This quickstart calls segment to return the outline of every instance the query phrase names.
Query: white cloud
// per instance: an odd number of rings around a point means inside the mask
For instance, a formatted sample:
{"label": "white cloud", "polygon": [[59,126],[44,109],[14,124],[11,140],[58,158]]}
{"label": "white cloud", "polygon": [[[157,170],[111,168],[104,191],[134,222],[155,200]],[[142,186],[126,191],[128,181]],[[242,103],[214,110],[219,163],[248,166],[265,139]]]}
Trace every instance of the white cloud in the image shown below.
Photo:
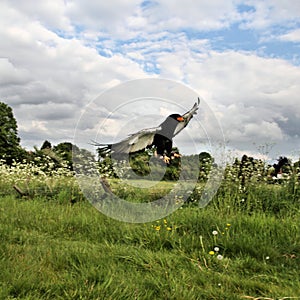
{"label": "white cloud", "polygon": [[[38,2],[13,0],[0,2],[0,97],[13,106],[17,118],[23,143],[29,146],[35,141],[67,139],[72,134],[80,112],[86,103],[103,90],[130,79],[153,76],[159,76],[184,82],[198,91],[211,106],[220,120],[226,134],[236,145],[241,141],[249,144],[254,139],[262,142],[267,140],[288,141],[296,137],[300,112],[298,103],[300,67],[280,58],[261,57],[258,51],[246,52],[226,45],[226,40],[209,34],[210,31],[219,32],[220,36],[233,26],[251,29],[259,37],[272,33],[272,39],[297,43],[300,39],[297,23],[300,17],[300,2],[275,0],[261,1],[250,0],[214,1],[179,1],[163,0],[143,2],[139,0],[87,1],[78,0],[70,1],[59,0]],[[115,130],[123,124],[119,118],[109,125]],[[86,124],[86,130],[94,131],[94,119]],[[193,100],[184,98],[183,105]],[[236,39],[243,35],[243,31],[239,31]],[[212,47],[219,41],[218,49]],[[213,133],[213,124],[209,132]],[[275,33],[276,28],[282,29]],[[245,5],[244,10],[239,5]]]}
{"label": "white cloud", "polygon": [[[30,146],[35,138],[39,143],[46,138],[58,139],[58,137],[68,139],[73,133],[77,121],[79,108],[89,101],[104,89],[122,81],[146,76],[141,67],[130,59],[120,55],[114,55],[110,58],[99,55],[96,49],[90,47],[78,39],[67,39],[59,36],[54,32],[44,26],[42,22],[37,22],[37,17],[32,19],[29,10],[23,5],[17,8],[2,4],[1,16],[0,39],[3,41],[0,46],[0,90],[1,100],[13,106],[19,125],[21,138],[26,146]],[[39,13],[43,9],[38,5],[36,12]],[[48,21],[40,13],[39,18]],[[55,123],[48,121],[56,117]],[[47,135],[45,135],[45,128],[47,128]],[[50,9],[49,19],[52,13]],[[14,1],[12,5],[17,5]],[[29,133],[31,127],[32,134]]]}
{"label": "white cloud", "polygon": [[208,1],[195,1],[191,0],[183,1],[161,0],[154,2],[156,3],[145,8],[144,14],[151,23],[160,28],[174,30],[180,28],[196,28],[202,30],[220,29],[221,28],[227,27],[238,18],[234,3],[236,1],[224,1],[220,0]]}
{"label": "white cloud", "polygon": [[40,121],[32,120],[31,122],[31,126],[28,128],[27,129],[25,125],[23,128],[26,131],[31,131],[29,132],[36,130],[39,132],[43,132],[45,133],[47,132],[47,128],[46,127],[48,122],[44,121]]}
{"label": "white cloud", "polygon": [[296,24],[300,17],[300,2],[292,0],[283,1],[277,0],[267,0],[265,1],[255,0],[244,1],[248,5],[253,8],[247,13],[246,12],[246,17],[242,23],[245,28],[249,28],[262,30],[270,27],[273,25],[292,26]]}
{"label": "white cloud", "polygon": [[134,28],[144,22],[138,17],[139,5],[142,0],[130,0],[132,1],[122,0],[100,1],[94,0],[90,1],[76,0],[71,1],[67,1],[66,9],[66,13],[74,25],[81,27],[84,29],[90,29],[105,32],[121,38],[129,38],[131,35],[127,25],[130,24]]}
{"label": "white cloud", "polygon": [[[218,116],[226,138],[237,148],[241,143],[248,144],[255,142],[263,144],[270,142],[281,143],[288,138],[297,138],[294,130],[300,110],[298,103],[299,99],[300,87],[298,83],[300,76],[300,68],[292,65],[283,60],[259,57],[253,53],[242,53],[231,51],[221,53],[212,51],[209,55],[198,60],[190,58],[182,70],[189,84],[198,90],[200,95],[206,99]],[[180,67],[180,61],[176,64]]]}
{"label": "white cloud", "polygon": [[256,105],[264,101],[274,104],[282,104],[283,98],[286,104],[295,104],[296,92],[300,88],[297,82],[300,75],[300,69],[281,59],[276,59],[259,57],[254,53],[244,53],[235,51],[219,52],[212,51],[208,56],[200,61],[190,60],[187,66],[187,73],[191,74],[189,82],[204,89],[206,87],[210,92],[210,97],[223,104],[228,104],[234,101],[244,102],[250,105]]}
{"label": "white cloud", "polygon": [[297,43],[300,42],[300,29],[298,29],[290,31],[287,33],[279,36],[278,39],[284,41]]}
{"label": "white cloud", "polygon": [[1,83],[2,85],[7,87],[13,85],[21,85],[26,83],[31,80],[30,79],[30,72],[27,71],[29,70],[22,69],[18,69],[6,58],[0,58],[0,73]]}
{"label": "white cloud", "polygon": [[[94,95],[106,87],[109,82],[117,77],[120,80],[124,80],[145,76],[139,65],[128,59],[119,55],[115,55],[110,58],[100,56],[95,49],[87,47],[80,40],[74,39],[64,39],[35,22],[30,21],[25,19],[22,26],[17,26],[10,20],[8,29],[1,27],[0,32],[1,40],[10,41],[0,47],[0,56],[6,58],[1,62],[6,64],[6,68],[14,68],[15,71],[7,70],[8,76],[3,75],[2,83],[12,77],[17,78],[18,74],[28,81],[19,92],[15,95],[15,88],[9,89],[2,93],[3,96],[8,98],[12,101],[20,103],[36,101],[44,102],[49,101],[59,102],[64,101],[79,101],[84,97]],[[27,77],[23,75],[27,73]]]}
{"label": "white cloud", "polygon": [[[33,20],[40,23],[47,28],[58,29],[72,32],[73,30],[70,20],[65,14],[65,0],[43,1],[39,1],[37,2],[33,0],[24,1],[14,0],[3,0],[1,6],[2,6],[2,10],[5,14],[9,13],[11,16],[23,14],[22,20],[25,16],[29,20]],[[20,23],[17,18],[15,20],[16,24]]]}
{"label": "white cloud", "polygon": [[255,123],[251,123],[245,124],[244,129],[244,133],[246,137],[247,138],[251,138],[255,140],[265,140],[267,137],[269,141],[277,140],[275,141],[282,141],[283,139],[283,134],[277,123],[273,122],[268,122],[264,120],[259,121],[261,122]]}

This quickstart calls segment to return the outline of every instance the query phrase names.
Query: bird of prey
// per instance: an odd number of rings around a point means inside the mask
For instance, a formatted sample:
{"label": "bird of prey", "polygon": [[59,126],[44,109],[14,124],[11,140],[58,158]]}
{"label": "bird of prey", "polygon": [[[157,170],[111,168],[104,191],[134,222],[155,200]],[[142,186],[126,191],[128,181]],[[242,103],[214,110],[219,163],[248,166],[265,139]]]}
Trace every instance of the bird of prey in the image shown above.
{"label": "bird of prey", "polygon": [[156,127],[141,130],[116,143],[110,144],[104,144],[93,142],[93,145],[98,147],[98,151],[99,155],[103,156],[107,155],[111,153],[124,154],[131,154],[135,153],[154,147],[156,148],[156,155],[158,155],[163,159],[165,163],[169,163],[172,152],[172,139],[184,129],[188,124],[193,117],[194,114],[196,114],[200,103],[199,97],[198,100],[189,111],[182,115],[178,114],[173,114],[169,115],[163,123]]}

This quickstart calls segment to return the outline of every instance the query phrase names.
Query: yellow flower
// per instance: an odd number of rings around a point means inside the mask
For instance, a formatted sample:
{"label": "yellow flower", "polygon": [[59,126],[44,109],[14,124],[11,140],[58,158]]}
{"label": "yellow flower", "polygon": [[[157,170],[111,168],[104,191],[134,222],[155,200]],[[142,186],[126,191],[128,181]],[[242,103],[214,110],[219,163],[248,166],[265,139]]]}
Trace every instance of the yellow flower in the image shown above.
{"label": "yellow flower", "polygon": [[155,230],[158,231],[162,228],[161,227],[159,224],[159,226],[155,226]]}
{"label": "yellow flower", "polygon": [[167,224],[167,220],[165,219],[163,220],[164,224]]}
{"label": "yellow flower", "polygon": [[173,229],[170,227],[165,228],[169,231],[171,231]]}
{"label": "yellow flower", "polygon": [[229,227],[232,225],[229,223],[227,223],[226,226]]}
{"label": "yellow flower", "polygon": [[213,251],[209,251],[209,255],[214,255],[216,253]]}

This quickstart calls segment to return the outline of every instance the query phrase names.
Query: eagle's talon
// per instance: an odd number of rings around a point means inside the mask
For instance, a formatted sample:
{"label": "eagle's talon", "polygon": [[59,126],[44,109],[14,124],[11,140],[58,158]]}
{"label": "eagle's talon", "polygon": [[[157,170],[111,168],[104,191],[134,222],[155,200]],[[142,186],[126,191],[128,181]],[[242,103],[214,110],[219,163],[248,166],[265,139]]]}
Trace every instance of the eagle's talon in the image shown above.
{"label": "eagle's talon", "polygon": [[164,155],[163,158],[164,162],[167,164],[171,163],[170,162],[170,158],[168,156]]}

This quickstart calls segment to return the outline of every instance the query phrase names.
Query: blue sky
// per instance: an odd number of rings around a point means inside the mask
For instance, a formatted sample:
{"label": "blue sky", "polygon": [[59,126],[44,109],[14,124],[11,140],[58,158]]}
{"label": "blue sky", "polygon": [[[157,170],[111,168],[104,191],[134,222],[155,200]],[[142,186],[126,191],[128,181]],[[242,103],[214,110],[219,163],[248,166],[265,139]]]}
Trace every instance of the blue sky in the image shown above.
{"label": "blue sky", "polygon": [[[280,155],[286,155],[298,159],[300,155],[299,127],[300,109],[299,101],[300,87],[300,2],[292,0],[242,1],[237,0],[185,1],[159,0],[155,1],[125,0],[97,1],[70,0],[39,1],[4,1],[0,5],[0,99],[12,106],[19,125],[19,132],[23,146],[29,149],[35,145],[39,146],[46,138],[54,144],[63,141],[72,141],[77,123],[81,115],[98,95],[127,81],[144,78],[162,78],[185,84],[203,98],[214,112],[224,132],[227,147],[239,155],[243,153],[258,155],[258,145],[274,145],[268,159],[274,159]],[[91,139],[99,135],[98,128],[106,114],[89,119],[83,135]],[[106,140],[118,136],[124,120],[120,114],[111,123],[111,131],[102,135]],[[146,113],[159,113],[159,121],[170,111],[163,105]],[[182,99],[179,104],[187,111],[196,99]],[[196,129],[191,128],[189,134],[197,135]],[[140,124],[144,127],[151,127],[158,124]],[[177,140],[184,142],[184,135]]]}

